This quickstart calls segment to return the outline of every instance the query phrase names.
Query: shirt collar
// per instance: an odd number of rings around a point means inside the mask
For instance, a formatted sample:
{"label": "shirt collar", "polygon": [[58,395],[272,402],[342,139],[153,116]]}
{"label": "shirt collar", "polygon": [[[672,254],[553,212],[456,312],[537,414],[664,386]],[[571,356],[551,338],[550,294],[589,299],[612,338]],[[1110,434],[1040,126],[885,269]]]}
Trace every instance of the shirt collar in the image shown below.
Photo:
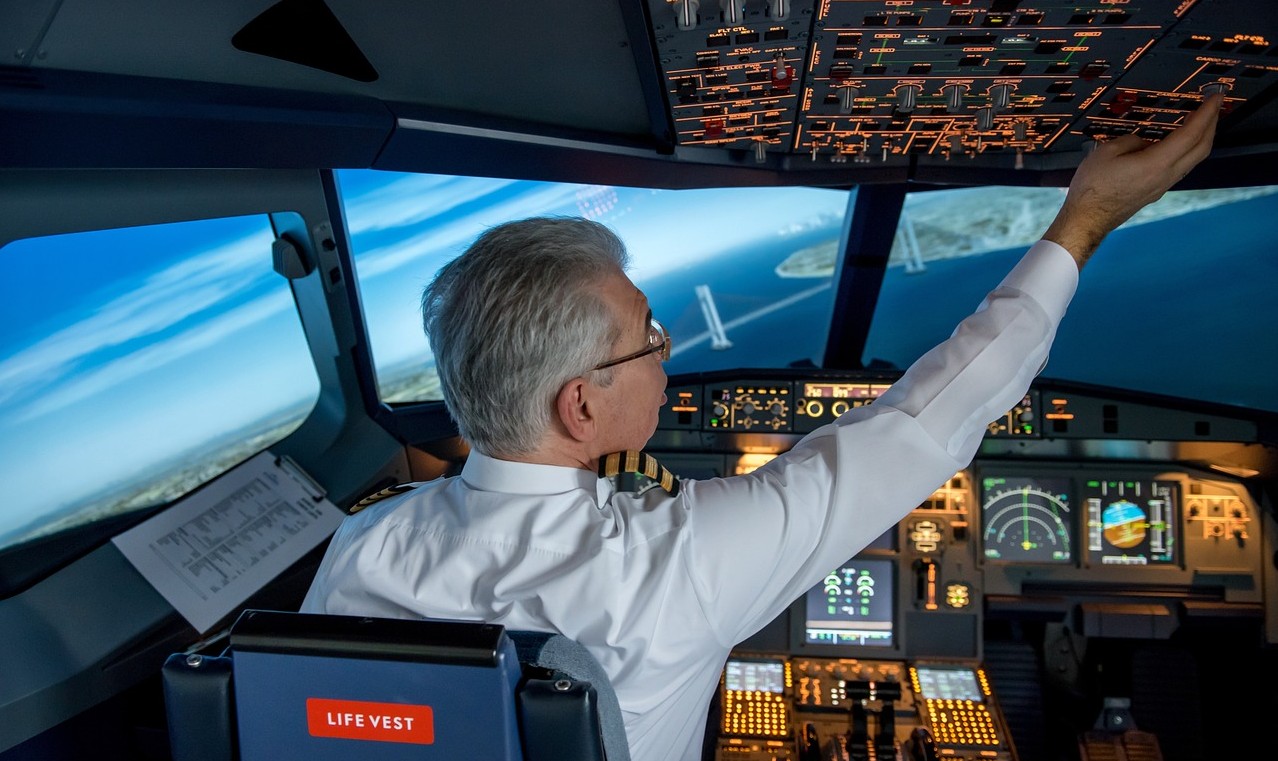
{"label": "shirt collar", "polygon": [[[587,470],[580,468],[503,460],[488,456],[472,449],[463,466],[461,477],[468,485],[480,490],[525,495],[559,494],[578,489],[598,495],[602,504],[604,492],[599,482],[608,482]],[[612,493],[610,485],[606,493]]]}

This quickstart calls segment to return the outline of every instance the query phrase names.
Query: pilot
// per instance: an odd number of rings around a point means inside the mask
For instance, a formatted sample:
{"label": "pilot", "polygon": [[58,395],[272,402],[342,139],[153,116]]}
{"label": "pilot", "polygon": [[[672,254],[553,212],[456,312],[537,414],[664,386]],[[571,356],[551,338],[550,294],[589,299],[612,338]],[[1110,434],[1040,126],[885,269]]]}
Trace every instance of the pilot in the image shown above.
{"label": "pilot", "polygon": [[[973,459],[988,423],[1017,403],[1041,368],[1085,262],[1107,234],[1186,175],[1210,151],[1221,98],[1214,96],[1162,141],[1150,144],[1133,135],[1102,143],[1078,166],[1059,214],[1039,241],[948,339],[925,354],[873,404],[853,409],[750,474],[679,482],[640,452],[656,429],[671,338],[650,311],[646,296],[626,277],[627,253],[615,235],[599,223],[575,218],[532,218],[492,227],[438,274],[422,296],[424,325],[434,351],[445,403],[472,450],[459,475],[426,482],[353,514],[338,528],[303,604],[305,612],[393,617],[484,620],[511,628],[557,632],[583,643],[608,673],[622,710],[632,759],[650,761],[701,759],[707,710],[732,647],[771,621],[810,587],[897,522]],[[602,477],[603,471],[644,470],[653,480]]]}

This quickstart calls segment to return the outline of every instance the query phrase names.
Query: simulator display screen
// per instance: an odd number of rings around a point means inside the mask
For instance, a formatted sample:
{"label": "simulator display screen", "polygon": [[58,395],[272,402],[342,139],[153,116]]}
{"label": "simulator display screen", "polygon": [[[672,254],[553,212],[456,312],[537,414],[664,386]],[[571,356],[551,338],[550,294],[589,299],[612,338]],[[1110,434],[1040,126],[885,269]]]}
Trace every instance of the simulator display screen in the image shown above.
{"label": "simulator display screen", "polygon": [[879,558],[855,558],[833,571],[819,584],[805,594],[804,644],[894,647],[894,564],[892,560]]}
{"label": "simulator display screen", "polygon": [[1172,564],[1176,562],[1176,528],[1178,524],[1178,501],[1177,484],[1169,481],[1122,479],[1085,479],[1082,483],[1082,499],[1085,514],[1089,561],[1103,565],[1147,565]]}

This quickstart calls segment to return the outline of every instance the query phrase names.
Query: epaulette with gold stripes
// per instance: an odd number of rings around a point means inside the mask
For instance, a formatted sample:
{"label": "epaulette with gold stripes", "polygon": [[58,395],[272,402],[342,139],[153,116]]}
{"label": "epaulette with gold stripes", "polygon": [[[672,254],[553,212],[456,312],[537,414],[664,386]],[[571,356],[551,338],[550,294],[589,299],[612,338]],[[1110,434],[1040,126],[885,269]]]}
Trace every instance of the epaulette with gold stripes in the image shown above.
{"label": "epaulette with gold stripes", "polygon": [[640,451],[627,450],[606,455],[599,460],[599,476],[612,480],[618,491],[641,493],[655,486],[659,486],[671,496],[677,496],[681,482],[652,456]]}
{"label": "epaulette with gold stripes", "polygon": [[352,515],[376,503],[388,498],[412,489],[417,485],[410,483],[403,483],[388,487],[365,497],[353,505],[347,512]]}

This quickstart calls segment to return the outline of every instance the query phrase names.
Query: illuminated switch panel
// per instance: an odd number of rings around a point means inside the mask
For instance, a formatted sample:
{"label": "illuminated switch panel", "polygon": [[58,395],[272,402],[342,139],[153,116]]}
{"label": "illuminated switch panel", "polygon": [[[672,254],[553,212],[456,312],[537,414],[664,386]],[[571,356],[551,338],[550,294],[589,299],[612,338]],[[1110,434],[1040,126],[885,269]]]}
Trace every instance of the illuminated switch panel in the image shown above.
{"label": "illuminated switch panel", "polygon": [[886,383],[859,383],[836,381],[813,380],[802,382],[798,390],[798,397],[795,407],[795,431],[806,433],[834,420],[848,410],[871,403],[891,386]]}
{"label": "illuminated switch panel", "polygon": [[922,554],[937,552],[948,541],[947,536],[951,536],[955,542],[967,541],[969,533],[968,507],[971,492],[970,477],[966,471],[959,471],[948,481],[933,492],[931,496],[917,507],[911,517],[912,522],[907,524],[910,528],[907,538],[913,551]]}
{"label": "illuminated switch panel", "polygon": [[988,425],[986,436],[997,438],[1041,438],[1041,431],[1039,423],[1039,391],[1031,391],[1017,404],[1002,416]]}
{"label": "illuminated switch panel", "polygon": [[792,670],[788,660],[782,657],[731,658],[726,662],[721,680],[722,716],[720,730],[722,734],[732,736],[777,737],[782,738],[789,737],[791,714],[789,692],[793,682]]}
{"label": "illuminated switch panel", "polygon": [[678,429],[691,430],[700,429],[702,422],[702,401],[700,388],[696,386],[671,387],[666,390],[667,402],[662,407],[659,413],[659,427],[665,429]]}
{"label": "illuminated switch panel", "polygon": [[1084,4],[1054,0],[1026,0],[1022,2],[908,3],[832,0],[822,5],[813,35],[811,59],[795,148],[817,159],[889,162],[912,155],[941,160],[997,152],[1013,157],[1046,149],[1064,133],[1083,103],[1104,90],[1174,16],[1180,0]]}
{"label": "illuminated switch panel", "polygon": [[793,144],[793,131],[807,54],[814,2],[719,0],[648,0],[654,37],[679,144],[737,148],[753,152],[763,161],[769,152],[788,152]]}
{"label": "illuminated switch panel", "polygon": [[1129,66],[1129,72],[1116,87],[1088,103],[1085,120],[1070,131],[1081,138],[1097,138],[1134,132],[1148,138],[1160,138],[1182,121],[1186,112],[1196,107],[1207,94],[1216,91],[1223,93],[1225,119],[1250,99],[1275,85],[1278,79],[1278,16],[1254,18],[1235,5],[1197,2],[1187,9],[1182,20],[1150,51]]}
{"label": "illuminated switch panel", "polygon": [[1199,533],[1203,539],[1218,539],[1245,540],[1250,538],[1249,527],[1251,520],[1248,508],[1237,496],[1225,493],[1215,493],[1205,490],[1206,493],[1194,493],[1188,496],[1185,503],[1188,531]]}
{"label": "illuminated switch panel", "polygon": [[760,691],[739,691],[725,690],[722,713],[723,717],[721,730],[724,734],[756,736],[788,737],[790,732],[790,716],[789,701],[783,695]]}
{"label": "illuminated switch panel", "polygon": [[929,166],[977,155],[1019,168],[1026,157],[1048,150],[1082,151],[1094,140],[1131,132],[1156,139],[1177,126],[1208,92],[1224,91],[1227,112],[1239,111],[1254,96],[1271,92],[1278,69],[1278,14],[1250,19],[1240,10],[1201,0],[969,0],[958,2],[899,0],[648,0],[653,36],[678,145],[740,149],[737,160],[766,162],[774,154],[792,154],[797,162],[876,162],[890,167]]}
{"label": "illuminated switch panel", "polygon": [[793,663],[795,683],[794,703],[799,709],[843,711],[849,710],[852,700],[848,697],[847,682],[856,680],[901,683],[905,677],[902,663],[843,658],[837,659],[811,658],[797,660]]}
{"label": "illuminated switch panel", "polygon": [[707,386],[704,410],[705,428],[722,430],[764,432],[790,431],[792,427],[791,418],[792,394],[789,382],[761,381],[755,382],[746,381],[730,384],[711,384]]}

